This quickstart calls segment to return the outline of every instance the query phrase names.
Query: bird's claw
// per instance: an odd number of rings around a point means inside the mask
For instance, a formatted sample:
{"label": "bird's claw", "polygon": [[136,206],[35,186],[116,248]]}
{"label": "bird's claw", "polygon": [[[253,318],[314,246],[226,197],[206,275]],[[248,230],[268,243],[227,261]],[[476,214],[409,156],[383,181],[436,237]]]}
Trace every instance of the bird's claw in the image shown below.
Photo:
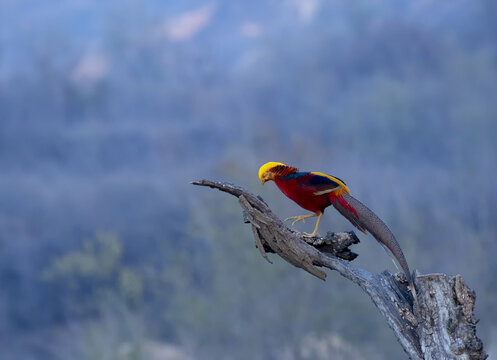
{"label": "bird's claw", "polygon": [[296,224],[297,222],[302,221],[304,223],[305,223],[305,219],[297,219],[292,222],[292,226]]}
{"label": "bird's claw", "polygon": [[292,223],[292,226],[296,224],[297,222],[302,221],[304,224],[305,222],[305,216],[291,216],[293,217],[286,218],[285,221],[294,220]]}
{"label": "bird's claw", "polygon": [[318,235],[320,234],[314,233],[310,234],[306,233],[303,233],[302,237],[307,238],[312,238],[320,236]]}

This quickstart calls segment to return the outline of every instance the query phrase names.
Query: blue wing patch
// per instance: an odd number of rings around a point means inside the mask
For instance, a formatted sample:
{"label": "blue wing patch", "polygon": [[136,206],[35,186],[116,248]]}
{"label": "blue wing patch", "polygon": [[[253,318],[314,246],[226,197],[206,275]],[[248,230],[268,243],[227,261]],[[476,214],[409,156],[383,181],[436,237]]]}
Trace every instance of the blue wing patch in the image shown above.
{"label": "blue wing patch", "polygon": [[314,176],[310,177],[309,182],[310,185],[331,185],[334,187],[338,187],[342,186],[338,183],[326,177],[314,174],[311,174]]}
{"label": "blue wing patch", "polygon": [[281,180],[285,180],[297,179],[299,178],[310,174],[310,172],[298,172],[291,174],[287,176],[281,178]]}

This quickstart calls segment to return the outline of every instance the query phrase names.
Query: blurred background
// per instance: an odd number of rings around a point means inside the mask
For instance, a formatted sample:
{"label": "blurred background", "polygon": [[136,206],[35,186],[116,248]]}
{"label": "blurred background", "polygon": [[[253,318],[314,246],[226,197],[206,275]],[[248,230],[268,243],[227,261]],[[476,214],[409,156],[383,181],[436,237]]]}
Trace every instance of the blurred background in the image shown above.
{"label": "blurred background", "polygon": [[[76,360],[167,359],[180,360],[217,359],[400,359],[406,357],[394,335],[365,295],[356,287],[332,272],[325,283],[273,256],[274,265],[267,264],[255,249],[249,225],[243,224],[236,198],[212,190],[194,187],[188,182],[202,178],[231,181],[261,195],[281,218],[306,213],[269,183],[262,188],[256,174],[260,165],[268,161],[284,162],[306,170],[323,171],[344,179],[354,195],[375,211],[394,231],[413,270],[461,275],[477,293],[478,332],[491,356],[497,354],[497,240],[497,144],[497,3],[493,0],[422,1],[392,0],[186,0],[180,1],[0,0],[0,346],[3,359],[72,359]],[[361,236],[356,264],[371,271],[396,270],[388,256],[372,237]],[[320,231],[353,229],[333,208],[325,213]],[[297,228],[312,231],[313,221]]]}

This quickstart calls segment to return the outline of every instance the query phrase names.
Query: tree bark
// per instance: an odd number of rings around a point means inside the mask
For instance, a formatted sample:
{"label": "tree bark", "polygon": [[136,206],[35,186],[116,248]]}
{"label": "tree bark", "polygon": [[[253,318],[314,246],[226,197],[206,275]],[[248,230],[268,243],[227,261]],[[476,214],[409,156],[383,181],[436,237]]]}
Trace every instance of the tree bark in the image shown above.
{"label": "tree bark", "polygon": [[357,255],[347,247],[360,241],[353,232],[337,233],[328,233],[325,238],[304,239],[301,233],[288,228],[279,218],[275,216],[263,200],[240,187],[228,183],[203,180],[191,184],[215,188],[231,194],[237,197],[244,212],[245,222],[250,223],[258,250],[267,261],[271,262],[267,253],[275,253],[293,265],[302,269],[323,280],[328,276],[321,268],[326,268],[337,271],[341,275],[360,286],[369,296],[394,332],[398,340],[410,359],[415,360],[469,359],[482,360],[487,358],[482,342],[476,335],[476,322],[473,318],[475,295],[464,283],[460,275],[449,277],[443,274],[420,275],[416,270],[413,277],[418,292],[418,303],[414,303],[407,287],[407,281],[403,273],[392,275],[387,270],[377,275],[349,264]]}

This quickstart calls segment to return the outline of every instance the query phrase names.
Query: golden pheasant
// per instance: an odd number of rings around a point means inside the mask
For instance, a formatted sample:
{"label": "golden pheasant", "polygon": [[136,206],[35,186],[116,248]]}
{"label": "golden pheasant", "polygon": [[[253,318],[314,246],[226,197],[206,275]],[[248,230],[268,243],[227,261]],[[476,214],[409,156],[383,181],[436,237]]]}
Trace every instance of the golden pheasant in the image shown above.
{"label": "golden pheasant", "polygon": [[312,214],[290,217],[285,220],[294,220],[292,225],[311,217],[318,217],[314,231],[310,234],[304,233],[304,237],[315,237],[325,208],[332,205],[359,230],[364,233],[371,233],[375,239],[392,253],[402,268],[408,280],[413,295],[416,300],[416,293],[407,262],[403,253],[395,237],[383,221],[367,207],[350,195],[350,191],[343,181],[336,177],[318,172],[299,172],[297,168],[274,162],[270,162],[263,165],[259,170],[259,177],[263,184],[272,179],[284,194],[303,208],[312,212]]}

